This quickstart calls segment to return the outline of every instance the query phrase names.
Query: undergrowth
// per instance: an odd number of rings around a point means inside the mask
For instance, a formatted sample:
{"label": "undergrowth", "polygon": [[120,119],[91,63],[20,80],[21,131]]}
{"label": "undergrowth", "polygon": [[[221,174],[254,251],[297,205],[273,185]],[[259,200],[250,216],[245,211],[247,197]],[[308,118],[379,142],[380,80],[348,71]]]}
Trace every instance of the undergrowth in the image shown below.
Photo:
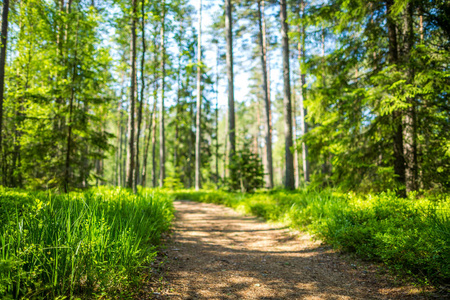
{"label": "undergrowth", "polygon": [[0,295],[2,299],[51,299],[68,297],[73,298],[114,297],[125,298],[129,292],[127,288],[139,278],[139,268],[149,263],[157,253],[155,247],[159,242],[161,233],[168,230],[173,213],[171,198],[164,193],[147,191],[135,195],[124,189],[97,188],[84,192],[74,192],[67,195],[58,195],[47,192],[28,192],[0,188]]}
{"label": "undergrowth", "polygon": [[203,191],[184,190],[173,192],[176,199],[223,204],[245,213],[262,217],[267,220],[281,222],[295,229],[307,230],[319,238],[338,249],[355,253],[362,258],[382,262],[398,273],[408,273],[423,281],[434,283],[441,283],[450,281],[450,195],[421,196],[413,195],[406,199],[397,197],[393,191],[372,195],[343,194],[327,190],[318,192],[305,190],[293,192],[279,191],[248,194],[223,192],[219,190]]}

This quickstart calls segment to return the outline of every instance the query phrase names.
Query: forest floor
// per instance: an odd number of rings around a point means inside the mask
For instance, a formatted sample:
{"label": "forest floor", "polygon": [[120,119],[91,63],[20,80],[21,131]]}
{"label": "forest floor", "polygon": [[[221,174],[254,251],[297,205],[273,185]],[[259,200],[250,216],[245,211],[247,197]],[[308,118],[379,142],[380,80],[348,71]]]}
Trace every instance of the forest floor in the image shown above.
{"label": "forest floor", "polygon": [[223,206],[186,201],[175,201],[176,216],[173,235],[166,241],[167,247],[158,261],[154,263],[155,275],[159,280],[146,283],[140,296],[144,299],[152,298],[157,299],[425,299],[434,298],[431,290],[404,282],[386,272],[383,267],[361,261],[349,255],[339,253],[318,241],[314,241],[310,235],[302,232],[294,232],[279,225],[267,223],[255,217],[243,216],[229,208]]}

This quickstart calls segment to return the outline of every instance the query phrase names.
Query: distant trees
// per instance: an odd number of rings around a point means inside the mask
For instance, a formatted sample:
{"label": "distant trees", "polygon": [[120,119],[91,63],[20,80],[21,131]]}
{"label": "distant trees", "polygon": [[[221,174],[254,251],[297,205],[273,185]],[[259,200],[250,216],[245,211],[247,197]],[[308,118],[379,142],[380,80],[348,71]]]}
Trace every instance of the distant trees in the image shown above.
{"label": "distant trees", "polygon": [[[137,190],[138,185],[195,188],[219,186],[246,191],[261,187],[264,176],[267,189],[282,185],[289,190],[308,184],[315,186],[339,186],[345,189],[374,190],[396,189],[402,196],[422,189],[446,189],[450,188],[449,119],[449,83],[450,33],[447,2],[392,0],[369,2],[334,0],[294,3],[283,0],[276,4],[262,0],[215,3],[213,31],[201,30],[201,13],[198,28],[192,22],[197,12],[188,0],[166,0],[162,2],[143,0],[94,2],[87,0],[55,1],[31,0],[14,2],[14,14],[8,15],[9,0],[4,0],[3,5],[0,59],[0,175],[2,185],[36,188],[59,188],[63,191],[99,184],[116,184]],[[248,75],[247,94],[235,98],[235,72]],[[222,108],[219,101],[223,87],[218,84],[220,73],[226,74],[227,104]],[[210,44],[217,55],[215,72],[208,68]],[[213,35],[211,43],[201,43],[202,35]],[[114,38],[105,42],[105,31]]]}

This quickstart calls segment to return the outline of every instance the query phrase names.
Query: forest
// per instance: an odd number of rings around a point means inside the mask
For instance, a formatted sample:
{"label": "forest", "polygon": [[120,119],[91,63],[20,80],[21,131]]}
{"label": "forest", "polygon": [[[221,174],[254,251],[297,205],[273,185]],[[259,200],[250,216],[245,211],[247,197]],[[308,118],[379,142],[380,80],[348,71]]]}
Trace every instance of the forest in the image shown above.
{"label": "forest", "polygon": [[0,73],[0,296],[16,299],[136,298],[132,287],[150,276],[142,268],[154,265],[170,231],[175,231],[180,200],[218,204],[311,234],[333,248],[371,262],[380,263],[393,272],[449,296],[450,259],[450,2],[443,0],[385,0],[381,1],[339,0],[54,0],[1,0]]}

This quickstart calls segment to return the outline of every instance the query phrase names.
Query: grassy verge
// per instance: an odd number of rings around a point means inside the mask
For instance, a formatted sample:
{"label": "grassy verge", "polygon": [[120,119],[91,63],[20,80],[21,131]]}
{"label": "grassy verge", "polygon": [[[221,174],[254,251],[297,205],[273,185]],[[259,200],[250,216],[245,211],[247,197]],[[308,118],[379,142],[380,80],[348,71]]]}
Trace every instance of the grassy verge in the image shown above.
{"label": "grassy verge", "polygon": [[1,298],[40,298],[51,299],[60,297],[81,298],[103,297],[128,293],[127,289],[138,277],[140,267],[149,263],[156,254],[155,246],[159,243],[161,233],[168,230],[173,213],[171,198],[164,193],[147,191],[134,195],[123,189],[101,188],[65,195],[56,195],[45,192],[30,192],[0,189],[0,294]]}
{"label": "grassy verge", "polygon": [[223,204],[242,212],[262,217],[268,220],[282,222],[296,229],[308,230],[324,241],[341,250],[352,252],[363,258],[383,262],[397,273],[407,273],[415,276],[419,279],[435,283],[450,281],[450,195],[443,195],[404,199],[396,197],[392,192],[371,195],[341,194],[328,190],[319,192],[313,191],[288,192],[282,191],[249,194],[229,193],[218,191],[198,191],[185,190],[173,192],[177,199]]}

